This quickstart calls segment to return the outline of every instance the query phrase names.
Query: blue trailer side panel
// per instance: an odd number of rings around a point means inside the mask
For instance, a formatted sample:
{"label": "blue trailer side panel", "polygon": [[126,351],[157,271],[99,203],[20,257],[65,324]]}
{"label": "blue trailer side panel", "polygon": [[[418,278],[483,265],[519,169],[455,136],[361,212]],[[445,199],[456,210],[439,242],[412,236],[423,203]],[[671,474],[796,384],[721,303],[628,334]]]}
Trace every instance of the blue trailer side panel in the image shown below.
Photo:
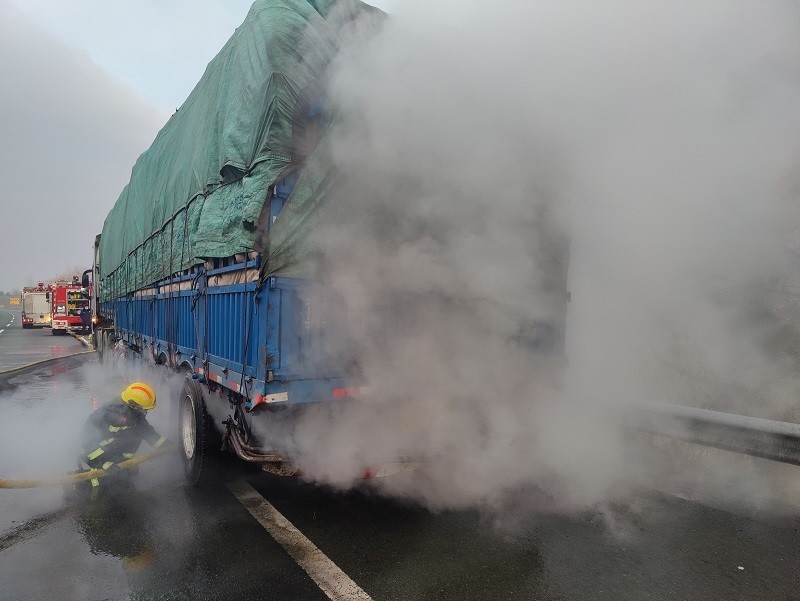
{"label": "blue trailer side panel", "polygon": [[259,313],[255,304],[254,295],[256,282],[208,288],[205,295],[205,304],[208,326],[208,335],[205,353],[208,362],[230,369],[234,369],[249,376],[256,377],[257,373],[259,342],[257,338],[259,330]]}

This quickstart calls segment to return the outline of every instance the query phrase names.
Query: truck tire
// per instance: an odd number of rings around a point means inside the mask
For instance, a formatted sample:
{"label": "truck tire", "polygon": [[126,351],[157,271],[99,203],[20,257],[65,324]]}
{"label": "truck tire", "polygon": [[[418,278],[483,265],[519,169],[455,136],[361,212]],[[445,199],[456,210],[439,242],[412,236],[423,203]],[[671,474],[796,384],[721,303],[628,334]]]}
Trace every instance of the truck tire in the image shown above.
{"label": "truck tire", "polygon": [[104,342],[104,332],[101,330],[96,330],[94,333],[94,345],[101,362],[104,360],[105,347]]}
{"label": "truck tire", "polygon": [[102,361],[105,362],[110,361],[113,357],[113,353],[109,352],[113,350],[113,343],[111,340],[111,332],[107,330],[102,329],[95,332],[95,342],[98,353]]}
{"label": "truck tire", "polygon": [[198,383],[188,377],[183,386],[178,407],[178,439],[180,443],[180,452],[187,483],[193,486],[200,486],[208,484],[215,480],[214,460],[219,453],[220,443],[220,437],[216,431],[211,417],[207,412],[202,392]]}

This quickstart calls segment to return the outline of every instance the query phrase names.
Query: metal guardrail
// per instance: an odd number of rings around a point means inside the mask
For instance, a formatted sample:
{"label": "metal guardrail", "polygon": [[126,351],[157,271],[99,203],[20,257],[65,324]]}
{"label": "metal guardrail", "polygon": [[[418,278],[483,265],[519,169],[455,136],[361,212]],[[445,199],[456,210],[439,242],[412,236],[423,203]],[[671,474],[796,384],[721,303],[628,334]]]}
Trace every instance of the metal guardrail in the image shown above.
{"label": "metal guardrail", "polygon": [[770,420],[664,403],[647,402],[636,407],[642,411],[637,415],[634,427],[640,431],[771,460],[800,466],[800,424]]}

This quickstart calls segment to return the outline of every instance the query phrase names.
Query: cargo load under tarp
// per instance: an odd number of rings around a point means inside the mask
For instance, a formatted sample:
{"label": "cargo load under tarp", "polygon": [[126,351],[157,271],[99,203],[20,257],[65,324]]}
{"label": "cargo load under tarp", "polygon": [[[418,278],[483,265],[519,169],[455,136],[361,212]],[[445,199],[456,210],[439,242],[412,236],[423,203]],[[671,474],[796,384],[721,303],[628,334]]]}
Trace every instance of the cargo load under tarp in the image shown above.
{"label": "cargo load under tarp", "polygon": [[[208,258],[226,257],[251,250],[262,251],[266,222],[265,206],[270,187],[278,177],[308,162],[315,165],[315,177],[328,171],[326,143],[318,148],[326,158],[317,158],[314,149],[303,145],[306,124],[320,99],[322,78],[346,36],[375,27],[385,14],[357,0],[256,0],[243,23],[209,65],[189,97],[158,134],[151,147],[137,159],[130,181],[105,220],[100,245],[101,300],[116,298],[170,276]],[[314,211],[319,199],[300,198],[290,203],[293,208],[277,220],[294,222],[280,224],[280,240],[269,241],[269,255],[276,259],[270,270],[276,274],[296,263],[291,259],[302,255],[304,225],[308,216],[297,211]],[[305,183],[302,176],[294,195],[320,193],[319,182]]]}

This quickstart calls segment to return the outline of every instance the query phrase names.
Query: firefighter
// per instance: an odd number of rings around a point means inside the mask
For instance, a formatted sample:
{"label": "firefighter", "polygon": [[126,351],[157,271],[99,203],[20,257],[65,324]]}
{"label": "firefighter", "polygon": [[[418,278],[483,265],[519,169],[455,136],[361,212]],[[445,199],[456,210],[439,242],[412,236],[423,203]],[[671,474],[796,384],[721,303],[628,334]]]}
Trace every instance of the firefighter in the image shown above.
{"label": "firefighter", "polygon": [[80,311],[80,315],[82,324],[82,328],[85,333],[89,333],[91,330],[91,314],[88,308],[84,308]]}
{"label": "firefighter", "polygon": [[[111,473],[104,478],[111,485],[123,483],[127,479],[117,464],[134,456],[143,440],[147,442],[154,448],[160,448],[166,441],[147,420],[146,413],[156,406],[156,393],[150,385],[140,382],[135,382],[122,391],[119,398],[101,406],[90,415],[83,427],[81,434],[81,454],[79,460],[82,468],[103,469]],[[101,479],[91,479],[90,482],[92,498],[96,498],[101,488]]]}

